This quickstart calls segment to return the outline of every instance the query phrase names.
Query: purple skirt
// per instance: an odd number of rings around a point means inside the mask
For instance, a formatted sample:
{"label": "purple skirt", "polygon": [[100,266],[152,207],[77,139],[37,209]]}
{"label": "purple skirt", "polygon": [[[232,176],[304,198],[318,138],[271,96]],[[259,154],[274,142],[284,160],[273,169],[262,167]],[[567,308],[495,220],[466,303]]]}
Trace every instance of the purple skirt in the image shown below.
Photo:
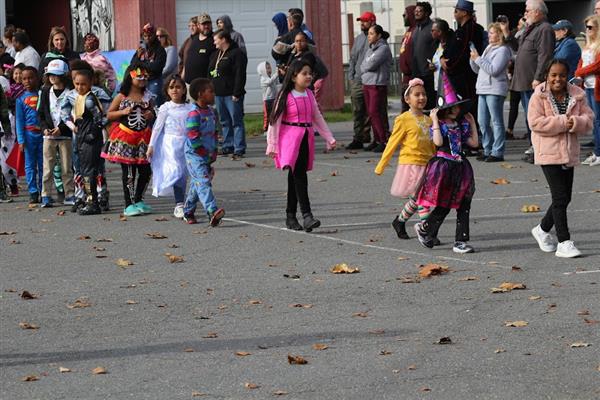
{"label": "purple skirt", "polygon": [[417,197],[417,204],[430,207],[441,207],[453,209],[458,209],[463,201],[472,199],[475,190],[475,186],[473,170],[469,161],[465,158],[461,161],[456,161],[436,156],[429,161],[426,168],[423,185],[422,185]]}

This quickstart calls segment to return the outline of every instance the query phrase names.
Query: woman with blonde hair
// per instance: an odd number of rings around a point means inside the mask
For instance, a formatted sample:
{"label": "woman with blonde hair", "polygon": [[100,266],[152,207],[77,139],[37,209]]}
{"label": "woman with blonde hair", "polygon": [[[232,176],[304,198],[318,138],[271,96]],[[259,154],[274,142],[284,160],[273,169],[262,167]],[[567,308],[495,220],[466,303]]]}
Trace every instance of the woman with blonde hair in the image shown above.
{"label": "woman with blonde hair", "polygon": [[162,27],[158,27],[156,31],[156,35],[161,45],[165,50],[167,55],[165,67],[163,68],[162,75],[164,81],[165,79],[171,75],[176,72],[178,59],[177,48],[173,44],[169,33],[166,29]]}
{"label": "woman with blonde hair", "polygon": [[585,165],[596,166],[600,165],[600,16],[592,15],[585,18],[586,36],[586,43],[583,49],[581,58],[574,76],[583,79],[583,86],[590,106],[594,112],[593,131],[594,146],[593,153],[581,163]]}
{"label": "woman with blonde hair", "polygon": [[479,97],[477,115],[482,134],[483,155],[477,158],[481,161],[490,162],[504,161],[505,135],[505,130],[503,118],[503,106],[508,90],[508,78],[507,71],[509,62],[512,56],[510,50],[505,44],[505,38],[500,23],[492,23],[488,28],[489,44],[480,56],[472,46],[470,64],[471,68],[477,75],[476,92]]}
{"label": "woman with blonde hair", "polygon": [[54,59],[60,59],[68,64],[71,60],[80,59],[79,54],[71,49],[70,42],[66,31],[64,27],[55,26],[51,28],[48,40],[48,51],[42,55],[40,64],[38,69],[40,76],[44,74],[46,66]]}

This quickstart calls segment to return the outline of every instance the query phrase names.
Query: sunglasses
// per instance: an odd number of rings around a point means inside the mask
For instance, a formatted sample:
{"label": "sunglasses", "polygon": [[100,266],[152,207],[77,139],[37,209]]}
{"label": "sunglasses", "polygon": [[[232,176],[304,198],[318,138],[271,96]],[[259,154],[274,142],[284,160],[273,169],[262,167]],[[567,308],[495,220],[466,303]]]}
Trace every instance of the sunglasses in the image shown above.
{"label": "sunglasses", "polygon": [[594,26],[586,25],[586,29],[589,30],[593,30],[595,27]]}

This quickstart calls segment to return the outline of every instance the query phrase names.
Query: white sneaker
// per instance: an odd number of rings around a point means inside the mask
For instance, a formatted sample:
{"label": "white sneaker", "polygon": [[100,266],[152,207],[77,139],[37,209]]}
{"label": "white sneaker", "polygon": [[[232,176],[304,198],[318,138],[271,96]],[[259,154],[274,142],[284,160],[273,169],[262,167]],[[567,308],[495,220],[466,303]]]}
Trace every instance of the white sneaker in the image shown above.
{"label": "white sneaker", "polygon": [[524,153],[525,154],[533,154],[534,152],[533,146],[529,146],[531,147],[527,149]]}
{"label": "white sneaker", "polygon": [[177,203],[176,208],[175,206],[173,214],[176,218],[180,219],[184,217],[184,207],[183,203]]}
{"label": "white sneaker", "polygon": [[594,162],[600,159],[599,157],[598,157],[593,153],[585,159],[582,163],[582,165],[591,165],[593,161]]}
{"label": "white sneaker", "polygon": [[532,235],[536,240],[540,248],[544,252],[553,252],[557,250],[557,242],[551,234],[543,231],[540,225],[538,225],[531,230]]}
{"label": "white sneaker", "polygon": [[596,158],[592,161],[591,161],[589,165],[592,166],[596,166],[600,165],[600,157],[598,156],[593,156]]}
{"label": "white sneaker", "polygon": [[575,246],[573,241],[567,240],[559,243],[558,244],[555,255],[558,257],[567,258],[572,258],[581,256],[582,254]]}
{"label": "white sneaker", "polygon": [[474,252],[474,248],[467,243],[465,242],[458,241],[457,243],[456,241],[453,247],[453,252],[461,254],[472,253]]}

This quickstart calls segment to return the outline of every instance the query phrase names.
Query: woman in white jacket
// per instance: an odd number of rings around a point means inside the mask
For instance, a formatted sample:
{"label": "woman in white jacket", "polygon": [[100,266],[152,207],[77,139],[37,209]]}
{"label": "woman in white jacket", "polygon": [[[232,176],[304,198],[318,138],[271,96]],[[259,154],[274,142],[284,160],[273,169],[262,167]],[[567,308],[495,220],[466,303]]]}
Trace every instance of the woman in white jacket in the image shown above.
{"label": "woman in white jacket", "polygon": [[492,23],[488,29],[489,44],[481,55],[472,47],[470,64],[473,71],[478,74],[476,85],[476,92],[479,97],[478,106],[478,121],[482,134],[483,154],[476,158],[481,161],[490,162],[504,161],[505,135],[505,130],[503,118],[503,106],[508,90],[507,66],[512,54],[504,42],[505,38],[499,23]]}

